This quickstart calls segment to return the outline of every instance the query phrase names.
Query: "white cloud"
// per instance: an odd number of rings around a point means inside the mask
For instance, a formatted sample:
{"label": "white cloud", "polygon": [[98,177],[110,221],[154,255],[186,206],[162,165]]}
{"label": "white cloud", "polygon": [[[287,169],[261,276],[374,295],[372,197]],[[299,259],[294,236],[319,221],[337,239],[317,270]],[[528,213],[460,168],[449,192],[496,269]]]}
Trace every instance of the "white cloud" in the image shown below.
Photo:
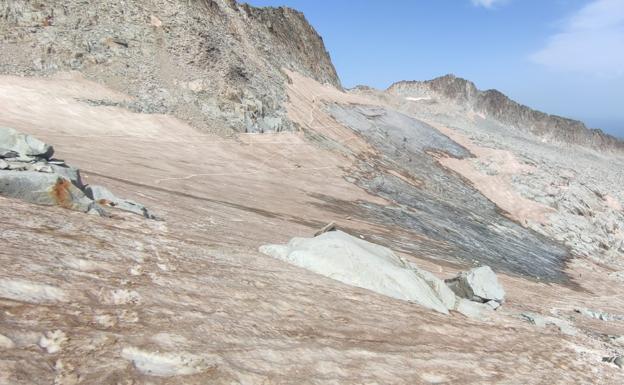
{"label": "white cloud", "polygon": [[618,77],[624,75],[624,0],[594,0],[564,21],[562,30],[550,37],[544,47],[530,56],[531,61],[556,70],[564,70],[609,77]]}
{"label": "white cloud", "polygon": [[475,6],[481,6],[487,8],[492,8],[496,5],[501,4],[507,1],[508,0],[472,0],[472,4]]}

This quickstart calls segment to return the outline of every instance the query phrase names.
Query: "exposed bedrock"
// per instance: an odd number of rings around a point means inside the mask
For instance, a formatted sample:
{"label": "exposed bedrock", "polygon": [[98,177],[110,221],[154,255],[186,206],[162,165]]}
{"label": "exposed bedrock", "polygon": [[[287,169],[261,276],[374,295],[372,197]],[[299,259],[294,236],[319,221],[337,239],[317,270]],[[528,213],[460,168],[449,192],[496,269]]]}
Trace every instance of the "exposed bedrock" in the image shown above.
{"label": "exposed bedrock", "polygon": [[54,151],[51,146],[29,135],[21,133],[11,128],[0,127],[0,195],[24,200],[31,203],[50,206],[60,206],[68,209],[91,213],[103,216],[109,216],[103,207],[106,206],[141,215],[149,219],[159,219],[140,204],[132,201],[118,198],[102,186],[84,186],[79,169],[68,166],[64,161],[52,158]]}
{"label": "exposed bedrock", "polygon": [[[378,107],[332,104],[326,108],[336,120],[363,136],[376,150],[379,155],[361,162],[355,172],[356,183],[372,193],[383,197],[394,203],[390,208],[368,203],[360,207],[368,213],[368,217],[386,226],[398,226],[448,246],[443,250],[427,249],[427,255],[441,259],[451,258],[465,262],[486,264],[497,270],[555,281],[562,281],[567,279],[562,270],[568,253],[563,247],[505,217],[497,206],[462,178],[442,167],[434,157],[441,153],[458,158],[470,157],[470,152],[426,123],[389,109]],[[414,236],[412,251],[423,254],[418,245],[418,239]]]}
{"label": "exposed bedrock", "polygon": [[91,2],[72,0],[53,0],[44,2],[22,1],[0,1],[0,73],[24,75],[50,75],[65,71],[79,71],[89,79],[101,82],[134,98],[121,103],[103,99],[87,101],[94,105],[121,105],[144,113],[169,113],[192,123],[197,127],[222,133],[281,131],[295,128],[286,115],[283,104],[286,100],[284,68],[297,71],[318,81],[340,87],[340,82],[323,41],[301,12],[288,8],[258,8],[231,0],[196,0],[192,1],[142,0]]}

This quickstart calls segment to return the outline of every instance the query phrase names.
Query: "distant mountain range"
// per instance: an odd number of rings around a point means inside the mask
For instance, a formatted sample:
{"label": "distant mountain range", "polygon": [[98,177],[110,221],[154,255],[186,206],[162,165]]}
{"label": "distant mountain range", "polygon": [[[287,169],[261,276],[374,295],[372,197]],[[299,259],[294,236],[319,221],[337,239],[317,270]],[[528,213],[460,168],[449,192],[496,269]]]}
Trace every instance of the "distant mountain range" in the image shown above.
{"label": "distant mountain range", "polygon": [[583,122],[538,111],[516,102],[497,90],[478,90],[474,83],[465,79],[450,74],[427,81],[403,81],[395,83],[388,88],[387,92],[405,97],[420,98],[434,98],[457,104],[478,113],[497,120],[502,123],[531,133],[543,138],[560,142],[585,146],[600,150],[624,150],[624,141],[606,133],[599,129],[588,128]]}

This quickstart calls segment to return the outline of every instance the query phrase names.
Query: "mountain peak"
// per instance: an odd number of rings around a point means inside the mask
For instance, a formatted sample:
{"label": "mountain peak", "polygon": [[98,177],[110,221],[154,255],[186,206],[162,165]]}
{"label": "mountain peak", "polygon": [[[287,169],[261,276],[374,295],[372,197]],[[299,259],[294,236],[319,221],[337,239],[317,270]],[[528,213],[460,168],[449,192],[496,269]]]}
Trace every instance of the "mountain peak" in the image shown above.
{"label": "mountain peak", "polygon": [[624,142],[613,136],[609,135],[598,129],[589,129],[583,122],[542,112],[521,104],[513,100],[497,89],[479,90],[473,82],[452,74],[448,74],[426,81],[404,81],[395,83],[388,88],[387,92],[407,97],[424,97],[438,99],[453,103],[482,114],[499,122],[517,129],[529,132],[543,138],[548,138],[559,142],[584,146],[600,150],[624,150]]}

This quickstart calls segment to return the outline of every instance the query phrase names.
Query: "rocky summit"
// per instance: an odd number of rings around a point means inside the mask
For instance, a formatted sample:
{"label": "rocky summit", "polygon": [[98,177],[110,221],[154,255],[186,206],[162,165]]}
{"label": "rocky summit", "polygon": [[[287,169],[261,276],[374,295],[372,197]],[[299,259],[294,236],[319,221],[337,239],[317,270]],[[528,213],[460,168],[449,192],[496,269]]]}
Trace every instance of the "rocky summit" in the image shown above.
{"label": "rocky summit", "polygon": [[622,384],[624,345],[624,157],[622,141],[574,121],[534,111],[495,91],[479,91],[472,82],[452,76],[417,82],[399,82],[384,91],[366,86],[343,90],[322,40],[300,12],[287,8],[257,8],[231,0],[0,1],[0,385],[281,384]]}

